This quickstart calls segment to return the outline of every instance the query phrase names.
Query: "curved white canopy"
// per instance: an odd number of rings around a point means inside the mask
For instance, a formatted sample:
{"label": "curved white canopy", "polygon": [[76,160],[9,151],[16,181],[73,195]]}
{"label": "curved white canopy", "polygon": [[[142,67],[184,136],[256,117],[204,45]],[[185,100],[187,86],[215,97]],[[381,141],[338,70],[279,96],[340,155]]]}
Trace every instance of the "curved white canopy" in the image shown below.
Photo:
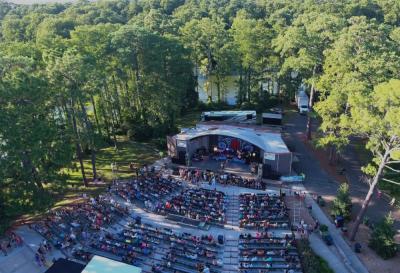
{"label": "curved white canopy", "polygon": [[258,147],[268,153],[273,153],[277,154],[282,153],[290,153],[286,145],[281,137],[280,133],[264,132],[266,131],[258,130],[252,128],[240,127],[228,125],[198,125],[196,128],[185,130],[181,133],[175,136],[177,140],[190,140],[199,137],[213,135],[220,135],[232,137],[241,139],[246,141]]}

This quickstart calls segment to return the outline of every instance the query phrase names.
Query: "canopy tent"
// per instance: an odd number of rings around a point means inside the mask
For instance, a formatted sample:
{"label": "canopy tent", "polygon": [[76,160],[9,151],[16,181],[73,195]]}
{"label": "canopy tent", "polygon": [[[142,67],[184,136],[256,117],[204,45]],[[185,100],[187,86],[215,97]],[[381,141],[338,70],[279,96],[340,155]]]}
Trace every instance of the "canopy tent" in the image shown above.
{"label": "canopy tent", "polygon": [[111,273],[115,272],[122,273],[140,273],[142,272],[141,268],[140,268],[127,264],[99,256],[94,256],[91,261],[90,261],[82,272],[83,273]]}
{"label": "canopy tent", "polygon": [[281,137],[281,134],[277,133],[267,132],[263,130],[255,130],[257,129],[243,127],[226,125],[220,125],[216,126],[210,125],[197,125],[196,128],[186,130],[179,134],[175,136],[178,141],[185,141],[193,139],[198,137],[212,135],[222,135],[242,139],[258,147],[268,153],[290,153],[286,145]]}

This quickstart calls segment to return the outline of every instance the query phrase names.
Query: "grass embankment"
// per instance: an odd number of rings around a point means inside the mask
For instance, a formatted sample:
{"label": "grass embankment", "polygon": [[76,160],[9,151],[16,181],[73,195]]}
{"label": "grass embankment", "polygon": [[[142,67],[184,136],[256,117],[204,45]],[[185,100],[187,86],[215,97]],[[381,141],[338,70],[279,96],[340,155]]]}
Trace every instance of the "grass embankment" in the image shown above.
{"label": "grass embankment", "polygon": [[[108,182],[112,181],[114,175],[111,169],[111,163],[116,162],[118,166],[118,178],[122,179],[132,177],[132,173],[129,168],[129,164],[133,162],[137,168],[147,164],[151,164],[158,160],[162,155],[166,156],[166,146],[162,151],[157,145],[157,140],[151,140],[148,142],[138,142],[130,140],[125,136],[118,136],[118,150],[112,146],[104,147],[97,152],[97,171],[104,181]],[[60,195],[54,207],[66,205],[74,201],[84,193],[94,195],[101,193],[104,189],[106,185],[98,185],[92,184],[88,187],[84,187],[81,173],[78,162],[74,162],[75,169],[63,169],[68,176],[66,187]],[[186,114],[176,120],[177,128],[179,129],[192,127],[196,125],[200,118],[201,111],[194,111]],[[88,179],[92,179],[92,167],[90,157],[88,156],[84,158],[85,173]]]}
{"label": "grass embankment", "polygon": [[[118,167],[118,178],[122,179],[132,177],[132,173],[129,168],[130,161],[134,163],[136,167],[140,167],[144,164],[150,164],[160,158],[160,152],[152,142],[147,143],[131,141],[124,136],[118,136],[118,149],[115,149],[114,146],[104,147],[97,152],[96,166],[98,175],[106,182],[112,181],[114,175],[111,169],[111,163],[116,162]],[[83,185],[82,174],[79,167],[79,162],[74,162],[74,168],[64,169],[63,172],[68,175],[66,187],[60,194],[60,200],[55,206],[63,205],[67,204],[84,193],[94,195],[99,193],[106,187],[103,185],[90,184],[89,188]],[[89,182],[92,178],[92,167],[90,157],[88,156],[84,158],[85,174]]]}
{"label": "grass embankment", "polygon": [[[32,208],[14,214],[17,216],[5,220],[0,223],[0,234],[7,228],[12,220],[18,218],[17,224],[34,220],[41,217],[44,212],[48,210],[78,202],[80,197],[84,194],[95,196],[103,192],[107,186],[108,182],[112,181],[113,175],[111,168],[111,163],[116,162],[118,166],[118,177],[122,179],[132,177],[132,173],[129,168],[129,164],[133,162],[137,168],[147,164],[152,164],[162,156],[166,156],[166,145],[160,145],[159,139],[153,139],[146,142],[139,142],[128,139],[126,136],[118,136],[117,141],[118,150],[111,146],[104,146],[97,151],[97,172],[102,178],[105,184],[101,185],[90,183],[89,187],[84,186],[81,172],[78,161],[72,163],[73,168],[65,168],[61,171],[67,176],[66,183],[48,183],[45,187],[49,194],[43,197],[43,206]],[[176,120],[176,124],[178,129],[186,128],[195,126],[200,119],[201,111],[195,111],[186,114]],[[88,181],[91,181],[93,176],[90,155],[86,155],[84,159],[85,173]]]}

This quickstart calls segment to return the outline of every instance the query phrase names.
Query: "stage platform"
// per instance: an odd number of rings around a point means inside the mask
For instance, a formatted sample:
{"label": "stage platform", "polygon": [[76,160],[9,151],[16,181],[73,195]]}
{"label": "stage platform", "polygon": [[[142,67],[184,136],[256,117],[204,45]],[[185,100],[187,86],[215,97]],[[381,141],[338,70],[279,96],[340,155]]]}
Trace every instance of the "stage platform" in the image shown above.
{"label": "stage platform", "polygon": [[[196,168],[204,170],[209,170],[215,172],[220,172],[236,174],[236,175],[244,177],[249,178],[255,179],[257,176],[251,173],[251,170],[250,165],[245,164],[231,161],[225,163],[225,167],[222,171],[221,166],[221,161],[210,159],[200,161],[194,162],[193,161],[190,168]],[[183,165],[178,165],[172,164],[176,167],[187,167]]]}

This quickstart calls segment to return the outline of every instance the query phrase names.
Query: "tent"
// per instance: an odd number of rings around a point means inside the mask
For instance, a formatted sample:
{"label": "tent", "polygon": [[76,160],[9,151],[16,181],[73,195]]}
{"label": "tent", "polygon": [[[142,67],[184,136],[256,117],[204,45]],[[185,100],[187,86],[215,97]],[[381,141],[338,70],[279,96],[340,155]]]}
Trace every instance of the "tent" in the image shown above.
{"label": "tent", "polygon": [[99,256],[94,256],[82,272],[83,273],[111,273],[115,272],[120,273],[140,273],[142,272],[141,268],[136,267],[131,265],[120,262],[114,260]]}

